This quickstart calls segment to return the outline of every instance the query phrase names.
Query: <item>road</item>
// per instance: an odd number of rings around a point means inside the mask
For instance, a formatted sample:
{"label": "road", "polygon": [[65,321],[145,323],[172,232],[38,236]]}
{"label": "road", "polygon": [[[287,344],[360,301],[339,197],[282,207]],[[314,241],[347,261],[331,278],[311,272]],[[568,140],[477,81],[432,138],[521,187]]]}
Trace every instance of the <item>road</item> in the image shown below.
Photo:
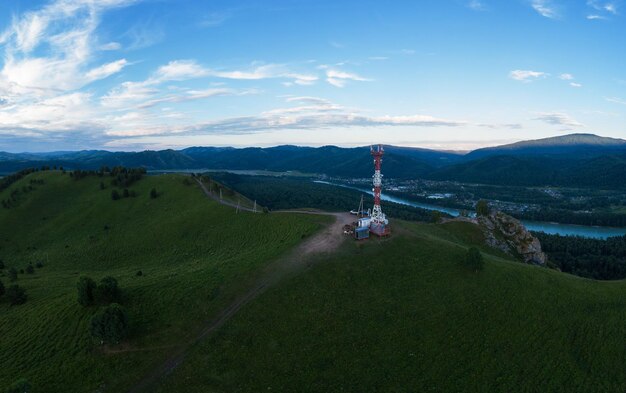
{"label": "road", "polygon": [[[144,392],[175,370],[184,361],[189,350],[196,344],[217,330],[235,315],[241,308],[264,292],[267,288],[277,283],[286,276],[303,270],[320,258],[310,258],[312,255],[335,251],[347,238],[343,233],[343,226],[354,221],[354,217],[348,213],[335,213],[291,210],[293,211],[278,211],[271,214],[308,214],[333,216],[335,220],[313,236],[307,239],[286,255],[264,269],[257,280],[252,284],[248,290],[219,312],[212,320],[208,321],[206,325],[193,340],[176,349],[164,362],[145,376],[127,392],[132,393]],[[206,196],[228,206],[237,208],[237,206],[227,201],[221,200],[212,195],[201,182],[196,179]],[[239,207],[240,210],[252,212],[252,209]]]}

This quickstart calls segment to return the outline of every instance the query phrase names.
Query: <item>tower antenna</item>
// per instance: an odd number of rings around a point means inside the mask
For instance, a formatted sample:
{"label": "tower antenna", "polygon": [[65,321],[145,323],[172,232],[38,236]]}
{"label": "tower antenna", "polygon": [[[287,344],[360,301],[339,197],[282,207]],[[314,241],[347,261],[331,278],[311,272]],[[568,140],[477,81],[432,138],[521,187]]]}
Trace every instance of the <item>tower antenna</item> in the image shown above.
{"label": "tower antenna", "polygon": [[371,215],[371,222],[370,231],[379,236],[386,236],[390,234],[390,229],[388,225],[388,221],[380,206],[381,196],[382,179],[383,175],[381,173],[382,158],[384,154],[383,146],[379,144],[376,150],[372,147],[370,148],[371,154],[374,159],[374,166],[373,185],[374,203]]}

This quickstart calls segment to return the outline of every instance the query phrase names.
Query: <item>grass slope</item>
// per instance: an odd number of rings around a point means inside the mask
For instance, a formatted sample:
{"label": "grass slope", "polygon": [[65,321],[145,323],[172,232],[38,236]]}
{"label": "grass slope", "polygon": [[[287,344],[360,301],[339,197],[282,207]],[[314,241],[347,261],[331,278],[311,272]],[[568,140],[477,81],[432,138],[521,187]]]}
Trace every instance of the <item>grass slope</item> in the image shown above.
{"label": "grass slope", "polygon": [[[17,283],[26,288],[29,299],[25,305],[10,307],[6,299],[0,299],[0,390],[22,377],[32,382],[34,392],[62,392],[123,391],[166,357],[175,347],[188,340],[251,279],[255,271],[280,255],[319,228],[323,217],[237,213],[206,198],[196,184],[185,185],[183,176],[171,175],[146,177],[131,187],[138,197],[112,201],[107,178],[89,177],[78,181],[55,171],[31,174],[0,194],[0,200],[8,198],[11,192],[29,185],[31,180],[42,179],[44,185],[34,185],[32,191],[18,193],[18,206],[10,209],[0,208],[0,256],[8,267],[22,268],[41,260],[46,265],[33,275],[20,274]],[[117,278],[123,291],[131,323],[131,338],[125,345],[105,351],[93,342],[88,333],[89,320],[97,308],[81,308],[76,301],[76,281],[83,274],[98,280],[108,274]],[[154,186],[161,195],[156,199],[150,199],[149,192]],[[107,190],[98,189],[101,179],[107,184]],[[0,277],[6,287],[9,283],[7,277]],[[145,274],[140,277],[135,275],[139,269]]]}
{"label": "grass slope", "polygon": [[348,391],[365,392],[446,391],[535,392],[539,391],[586,392],[626,392],[626,282],[596,282],[533,266],[513,262],[487,253],[484,271],[472,274],[459,266],[468,245],[481,241],[481,236],[471,224],[436,225],[396,223],[394,237],[389,240],[347,244],[343,253],[266,293],[241,312],[217,334],[200,345],[180,368],[161,385],[159,392],[315,392]]}

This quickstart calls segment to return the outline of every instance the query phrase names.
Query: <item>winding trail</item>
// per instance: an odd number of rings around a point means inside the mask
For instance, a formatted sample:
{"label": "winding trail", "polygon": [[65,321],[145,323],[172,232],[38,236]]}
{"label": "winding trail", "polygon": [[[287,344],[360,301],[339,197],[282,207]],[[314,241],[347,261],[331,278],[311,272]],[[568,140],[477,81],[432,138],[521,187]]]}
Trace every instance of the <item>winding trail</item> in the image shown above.
{"label": "winding trail", "polygon": [[[272,214],[307,214],[332,216],[336,219],[325,228],[301,243],[287,254],[265,267],[258,277],[246,291],[218,313],[213,319],[209,321],[196,337],[172,351],[171,355],[161,364],[147,374],[134,386],[127,391],[131,393],[137,393],[146,391],[175,370],[178,366],[182,364],[191,348],[200,341],[217,330],[229,320],[244,306],[257,297],[267,289],[278,282],[286,276],[303,270],[309,266],[317,259],[309,256],[335,251],[347,238],[343,233],[343,226],[354,221],[354,217],[347,213],[336,213],[294,210],[273,211]],[[202,182],[196,179],[206,196],[224,205],[237,208],[235,204],[217,198],[208,191]],[[239,206],[239,210],[253,212],[252,209]]]}

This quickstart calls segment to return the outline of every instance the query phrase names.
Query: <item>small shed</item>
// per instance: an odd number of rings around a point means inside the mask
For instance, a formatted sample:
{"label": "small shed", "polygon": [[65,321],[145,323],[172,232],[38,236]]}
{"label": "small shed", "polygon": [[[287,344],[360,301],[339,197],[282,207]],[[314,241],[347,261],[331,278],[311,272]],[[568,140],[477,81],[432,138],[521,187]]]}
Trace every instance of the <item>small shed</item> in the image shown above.
{"label": "small shed", "polygon": [[361,240],[369,238],[369,228],[367,227],[356,227],[354,233],[356,241],[357,240]]}

